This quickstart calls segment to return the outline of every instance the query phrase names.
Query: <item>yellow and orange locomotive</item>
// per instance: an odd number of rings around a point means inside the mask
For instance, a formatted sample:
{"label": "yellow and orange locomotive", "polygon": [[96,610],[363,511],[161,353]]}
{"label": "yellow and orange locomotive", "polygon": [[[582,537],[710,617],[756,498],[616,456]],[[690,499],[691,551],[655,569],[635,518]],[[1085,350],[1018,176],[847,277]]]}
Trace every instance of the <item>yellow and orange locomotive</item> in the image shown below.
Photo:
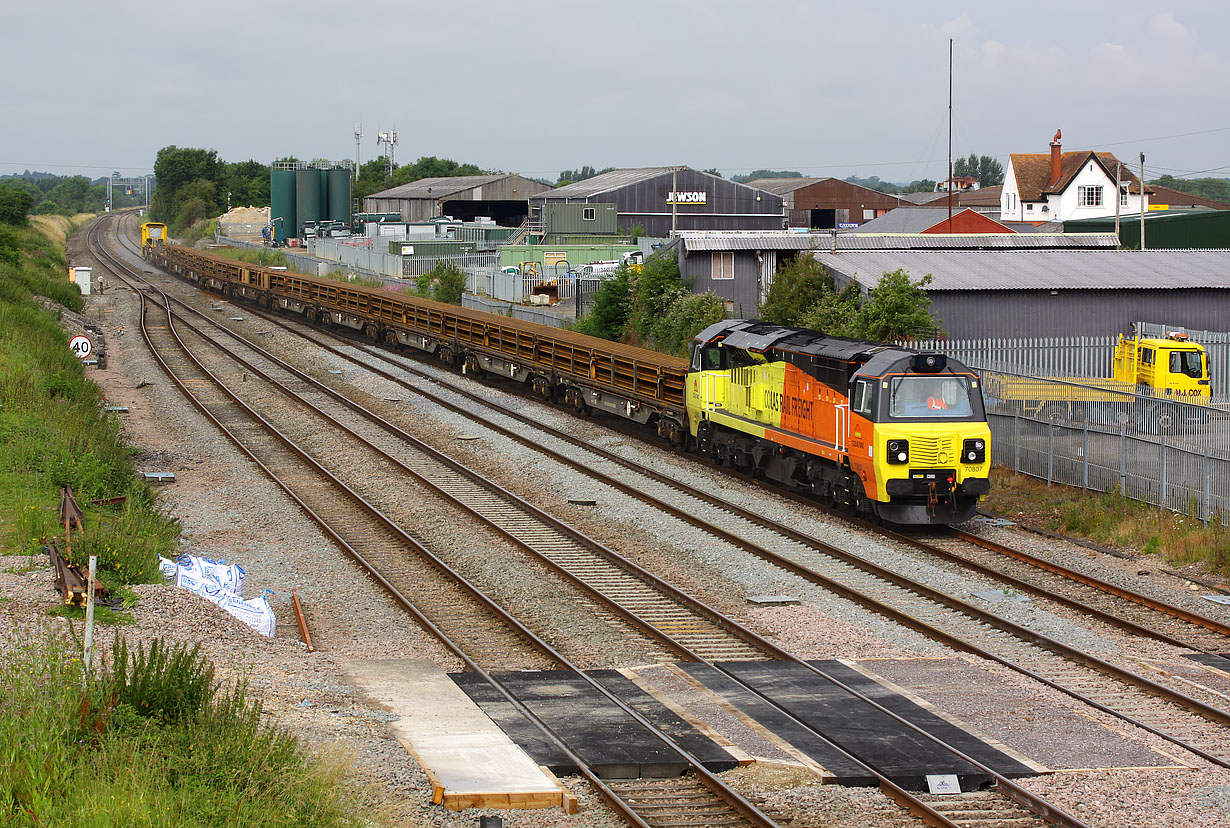
{"label": "yellow and orange locomotive", "polygon": [[697,447],[722,462],[896,523],[953,523],[968,519],[989,489],[990,436],[978,377],[958,362],[939,353],[925,353],[753,320],[726,320],[701,331],[694,342],[686,393],[689,430]]}

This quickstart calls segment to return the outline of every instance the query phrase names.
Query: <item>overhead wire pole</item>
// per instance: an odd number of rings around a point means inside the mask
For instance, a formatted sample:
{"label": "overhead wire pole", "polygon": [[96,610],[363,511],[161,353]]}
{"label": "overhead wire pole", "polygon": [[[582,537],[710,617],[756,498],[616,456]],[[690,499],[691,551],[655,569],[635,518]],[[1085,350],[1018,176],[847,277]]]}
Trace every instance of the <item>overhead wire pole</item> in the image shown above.
{"label": "overhead wire pole", "polygon": [[1140,195],[1139,205],[1140,215],[1140,248],[1142,252],[1146,249],[1145,238],[1145,219],[1144,166],[1145,156],[1142,151],[1139,156],[1140,160],[1140,177],[1139,181]]}
{"label": "overhead wire pole", "polygon": [[952,101],[953,79],[953,39],[950,37],[948,107],[948,166],[946,187],[948,191],[947,196],[948,219],[947,232],[952,234],[952,202],[953,180],[952,153]]}

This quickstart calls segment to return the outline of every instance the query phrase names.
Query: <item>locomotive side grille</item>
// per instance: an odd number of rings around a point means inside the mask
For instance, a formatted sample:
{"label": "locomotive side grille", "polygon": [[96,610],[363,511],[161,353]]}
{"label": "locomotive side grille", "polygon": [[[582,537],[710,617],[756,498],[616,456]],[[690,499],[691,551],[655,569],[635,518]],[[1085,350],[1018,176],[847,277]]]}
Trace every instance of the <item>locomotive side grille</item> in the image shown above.
{"label": "locomotive side grille", "polygon": [[909,451],[911,464],[932,467],[956,464],[958,457],[956,439],[952,436],[911,436],[910,441],[910,447]]}

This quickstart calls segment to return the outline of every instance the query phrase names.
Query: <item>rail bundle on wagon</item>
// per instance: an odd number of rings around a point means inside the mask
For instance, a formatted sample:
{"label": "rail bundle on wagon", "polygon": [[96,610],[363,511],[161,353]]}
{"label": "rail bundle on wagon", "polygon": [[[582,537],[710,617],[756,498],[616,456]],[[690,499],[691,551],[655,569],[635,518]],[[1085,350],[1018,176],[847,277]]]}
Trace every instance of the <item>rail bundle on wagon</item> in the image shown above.
{"label": "rail bundle on wagon", "polygon": [[583,415],[597,409],[649,427],[674,447],[706,452],[720,463],[897,523],[951,523],[969,519],[989,489],[990,436],[978,377],[951,357],[753,321],[728,319],[695,337],[691,361],[551,327],[389,291],[260,267],[173,245],[146,246],[150,261],[207,289],[272,310],[297,314],[309,323],[352,331],[384,346],[419,350],[472,377],[496,376],[524,383],[545,401],[563,404]]}

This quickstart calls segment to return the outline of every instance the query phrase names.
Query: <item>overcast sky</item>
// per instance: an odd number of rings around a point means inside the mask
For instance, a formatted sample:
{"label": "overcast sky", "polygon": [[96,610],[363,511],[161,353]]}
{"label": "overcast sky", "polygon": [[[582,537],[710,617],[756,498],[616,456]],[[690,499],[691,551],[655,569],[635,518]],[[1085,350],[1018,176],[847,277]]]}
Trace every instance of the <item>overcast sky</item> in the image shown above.
{"label": "overcast sky", "polygon": [[429,154],[550,180],[567,167],[687,165],[734,175],[760,168],[789,169],[816,176],[877,175],[888,182],[945,177],[949,38],[954,38],[953,155],[1044,152],[1058,127],[1066,149],[1107,149],[1134,165],[1144,151],[1147,175],[1230,175],[1230,4],[1222,0],[1094,0],[1018,3],[899,0],[824,2],[777,0],[467,0],[452,2],[215,0],[202,3],[40,0],[5,4],[0,43],[5,118],[0,119],[0,174],[32,169],[91,175],[148,173],[159,148],[168,145],[215,148],[226,161],[355,157],[354,124],[362,120],[361,161],[377,155],[376,132],[399,129],[398,162]]}

